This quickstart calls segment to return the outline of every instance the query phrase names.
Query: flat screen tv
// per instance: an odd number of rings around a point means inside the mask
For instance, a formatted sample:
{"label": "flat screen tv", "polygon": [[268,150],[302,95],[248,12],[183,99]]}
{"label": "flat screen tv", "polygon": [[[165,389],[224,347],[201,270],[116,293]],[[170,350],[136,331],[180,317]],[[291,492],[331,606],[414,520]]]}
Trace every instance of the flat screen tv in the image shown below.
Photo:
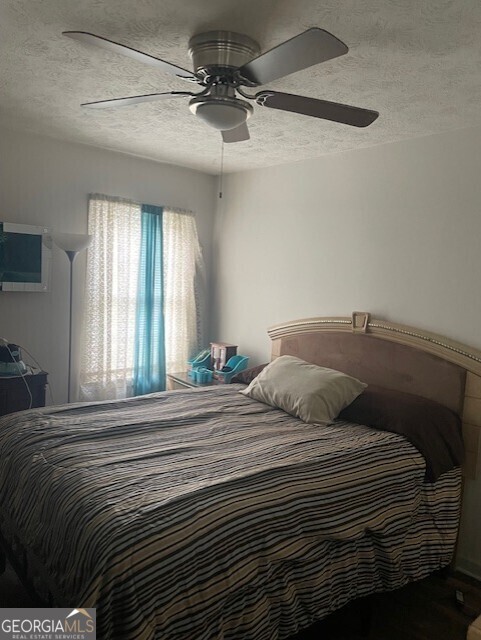
{"label": "flat screen tv", "polygon": [[39,226],[26,225],[3,222],[0,226],[0,291],[48,291],[51,254],[50,245],[50,237],[46,228]]}

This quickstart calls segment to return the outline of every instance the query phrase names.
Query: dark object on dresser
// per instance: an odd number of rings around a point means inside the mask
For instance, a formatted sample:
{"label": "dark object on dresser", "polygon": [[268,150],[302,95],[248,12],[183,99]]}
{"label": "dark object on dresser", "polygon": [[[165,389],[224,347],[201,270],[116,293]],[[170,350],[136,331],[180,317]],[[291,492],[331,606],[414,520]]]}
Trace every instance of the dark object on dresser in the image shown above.
{"label": "dark object on dresser", "polygon": [[[31,408],[41,407],[45,406],[45,392],[48,374],[47,372],[42,371],[35,374],[28,374],[22,377],[20,376],[0,377],[0,416],[18,411],[29,409],[31,403]],[[31,394],[31,398],[26,386],[27,384]]]}

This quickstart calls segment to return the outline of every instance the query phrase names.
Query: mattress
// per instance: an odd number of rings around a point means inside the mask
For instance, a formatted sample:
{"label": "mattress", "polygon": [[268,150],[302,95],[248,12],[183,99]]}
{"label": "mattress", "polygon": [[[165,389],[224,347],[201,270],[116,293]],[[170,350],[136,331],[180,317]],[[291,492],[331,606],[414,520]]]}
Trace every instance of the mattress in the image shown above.
{"label": "mattress", "polygon": [[313,426],[240,394],[240,384],[156,394],[120,401],[49,407],[6,416],[0,420],[0,531],[10,548],[21,550],[38,577],[38,592],[59,607],[97,607],[98,637],[104,640],[264,640],[289,637],[354,598],[402,586],[450,563],[458,527],[461,480],[459,468],[444,474],[436,483],[424,484],[425,461],[419,452],[402,436],[344,422]]}

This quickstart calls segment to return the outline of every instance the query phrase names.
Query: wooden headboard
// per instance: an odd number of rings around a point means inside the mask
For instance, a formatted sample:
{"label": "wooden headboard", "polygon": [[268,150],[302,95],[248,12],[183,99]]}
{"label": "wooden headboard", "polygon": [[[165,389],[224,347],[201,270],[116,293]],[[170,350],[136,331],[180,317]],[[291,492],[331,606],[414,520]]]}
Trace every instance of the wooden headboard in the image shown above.
{"label": "wooden headboard", "polygon": [[365,312],[354,312],[351,317],[333,317],[302,319],[274,326],[267,330],[272,342],[272,359],[282,355],[294,355],[318,365],[336,369],[357,377],[367,383],[414,394],[434,400],[457,412],[462,418],[466,457],[463,469],[465,477],[475,479],[481,470],[481,351],[432,333],[406,326],[375,319]]}

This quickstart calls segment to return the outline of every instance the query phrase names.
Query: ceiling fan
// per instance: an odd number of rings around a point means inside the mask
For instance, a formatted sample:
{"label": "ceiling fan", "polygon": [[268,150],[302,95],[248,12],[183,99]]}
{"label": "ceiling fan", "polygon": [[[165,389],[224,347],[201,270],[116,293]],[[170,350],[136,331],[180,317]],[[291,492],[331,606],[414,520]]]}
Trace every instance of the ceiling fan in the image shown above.
{"label": "ceiling fan", "polygon": [[193,61],[193,72],[153,56],[88,32],[78,31],[65,31],[64,35],[84,43],[96,45],[106,50],[124,55],[190,82],[200,84],[201,92],[174,91],[127,97],[84,103],[83,107],[100,108],[129,105],[173,97],[190,97],[189,106],[191,111],[210,126],[221,131],[224,142],[229,143],[248,140],[250,136],[246,122],[253,112],[252,101],[261,106],[315,117],[358,127],[367,127],[379,116],[378,112],[353,106],[270,90],[262,90],[250,96],[243,87],[254,88],[317,64],[348,53],[348,46],[327,31],[317,28],[311,28],[261,54],[259,45],[248,36],[228,31],[211,31],[194,35],[189,42],[189,52]]}

